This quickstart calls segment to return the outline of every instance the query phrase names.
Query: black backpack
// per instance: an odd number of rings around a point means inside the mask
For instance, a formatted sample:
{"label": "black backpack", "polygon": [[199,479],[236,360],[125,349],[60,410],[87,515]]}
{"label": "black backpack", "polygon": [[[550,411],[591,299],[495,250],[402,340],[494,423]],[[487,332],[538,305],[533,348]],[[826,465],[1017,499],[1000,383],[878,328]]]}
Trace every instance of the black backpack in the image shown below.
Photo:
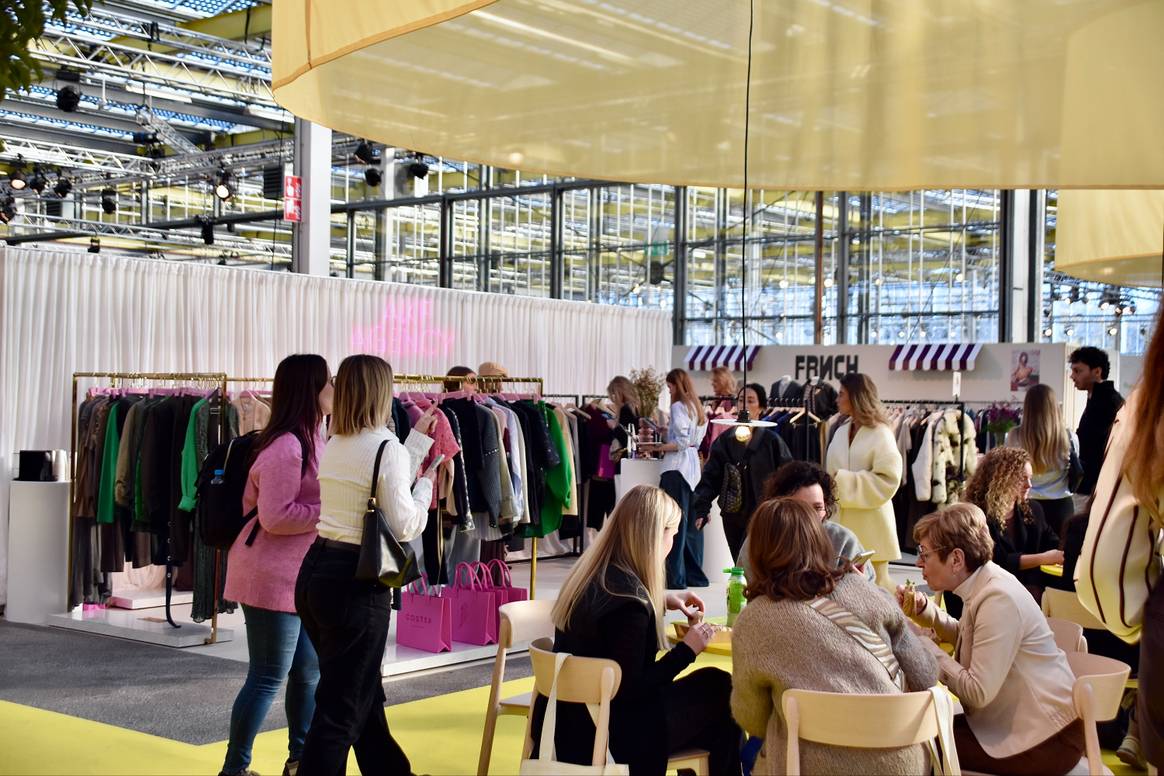
{"label": "black backpack", "polygon": [[[253,451],[260,432],[253,431],[222,444],[213,449],[203,463],[197,482],[197,520],[202,541],[210,548],[229,550],[243,528],[257,513],[257,507],[244,514],[242,510],[244,493],[253,457]],[[257,532],[253,531],[246,544],[252,543]]]}

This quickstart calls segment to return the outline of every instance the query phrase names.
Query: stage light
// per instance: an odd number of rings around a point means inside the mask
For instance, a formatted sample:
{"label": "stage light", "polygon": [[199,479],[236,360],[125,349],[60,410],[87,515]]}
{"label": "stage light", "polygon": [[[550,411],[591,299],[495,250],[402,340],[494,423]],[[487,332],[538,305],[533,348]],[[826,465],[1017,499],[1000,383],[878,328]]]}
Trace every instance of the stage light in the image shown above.
{"label": "stage light", "polygon": [[0,223],[7,224],[11,222],[17,213],[15,198],[11,195],[7,195],[0,202]]}
{"label": "stage light", "polygon": [[117,206],[116,191],[113,187],[109,187],[102,190],[100,203],[102,209],[105,214],[112,214],[116,212]]}
{"label": "stage light", "polygon": [[12,190],[17,191],[25,190],[27,183],[24,174],[24,165],[22,156],[18,156],[17,162],[9,174],[9,185]]}
{"label": "stage light", "polygon": [[47,179],[40,170],[39,167],[35,168],[32,175],[28,181],[28,187],[39,195],[43,194],[44,190],[47,185]]}
{"label": "stage light", "polygon": [[208,219],[203,219],[200,228],[202,240],[203,239],[205,245],[214,245],[214,223]]}
{"label": "stage light", "polygon": [[66,86],[58,90],[56,97],[56,104],[59,109],[65,112],[72,112],[76,111],[81,100],[81,94],[77,89],[71,86]]}
{"label": "stage light", "polygon": [[63,199],[71,193],[73,186],[72,182],[64,177],[59,177],[53,187],[53,191],[59,198]]}
{"label": "stage light", "polygon": [[354,155],[357,160],[366,164],[375,164],[377,160],[375,150],[372,144],[363,139],[357,146]]}
{"label": "stage light", "polygon": [[88,253],[99,253],[101,249],[100,241],[97,236],[93,236],[90,240],[90,244],[87,250]]}
{"label": "stage light", "polygon": [[376,167],[371,167],[371,166],[365,169],[364,176],[365,182],[370,187],[378,187],[382,181],[382,172]]}
{"label": "stage light", "polygon": [[221,167],[216,176],[214,188],[215,197],[223,201],[229,200],[234,194],[234,188],[231,183],[231,175],[229,171]]}
{"label": "stage light", "polygon": [[410,175],[418,179],[426,177],[429,171],[428,165],[418,159],[408,164],[407,169]]}

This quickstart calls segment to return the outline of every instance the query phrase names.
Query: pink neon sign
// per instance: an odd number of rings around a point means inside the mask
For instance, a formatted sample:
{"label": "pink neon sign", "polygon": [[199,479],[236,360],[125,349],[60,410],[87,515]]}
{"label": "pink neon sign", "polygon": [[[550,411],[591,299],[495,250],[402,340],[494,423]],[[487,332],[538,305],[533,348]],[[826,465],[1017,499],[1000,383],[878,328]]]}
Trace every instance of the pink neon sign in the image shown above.
{"label": "pink neon sign", "polygon": [[355,327],[351,339],[351,352],[356,353],[369,353],[383,356],[395,365],[395,360],[417,357],[432,357],[447,360],[453,351],[456,337],[455,332],[437,326],[433,318],[433,302],[429,300],[407,300],[403,301],[389,301],[379,322],[369,327]]}

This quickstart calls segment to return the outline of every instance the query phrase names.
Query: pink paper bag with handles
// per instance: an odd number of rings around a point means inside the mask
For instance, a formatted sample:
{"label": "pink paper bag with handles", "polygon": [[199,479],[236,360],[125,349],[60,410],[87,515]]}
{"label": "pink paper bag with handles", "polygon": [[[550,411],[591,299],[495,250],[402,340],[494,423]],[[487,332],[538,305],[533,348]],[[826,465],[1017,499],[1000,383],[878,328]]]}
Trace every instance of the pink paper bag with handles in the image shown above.
{"label": "pink paper bag with handles", "polygon": [[396,644],[436,653],[452,650],[452,600],[441,595],[427,584],[427,579],[423,576],[402,591],[401,607],[397,621]]}
{"label": "pink paper bag with handles", "polygon": [[511,602],[528,600],[529,596],[528,589],[515,586],[512,581],[510,567],[500,559],[493,559],[486,564],[482,563],[484,570],[498,595],[498,605]]}
{"label": "pink paper bag with handles", "polygon": [[480,580],[474,566],[468,563],[460,563],[456,568],[452,586],[445,589],[444,595],[452,602],[452,636],[455,641],[480,645],[496,644],[498,636],[497,594]]}

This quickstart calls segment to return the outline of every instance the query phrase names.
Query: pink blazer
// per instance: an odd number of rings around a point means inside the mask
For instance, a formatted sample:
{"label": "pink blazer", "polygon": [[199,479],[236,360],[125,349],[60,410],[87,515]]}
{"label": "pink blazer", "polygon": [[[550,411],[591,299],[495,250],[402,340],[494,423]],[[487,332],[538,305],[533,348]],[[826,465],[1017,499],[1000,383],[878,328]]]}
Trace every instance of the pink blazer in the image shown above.
{"label": "pink blazer", "polygon": [[[294,586],[302,561],[316,537],[320,511],[320,490],[318,478],[318,456],[322,451],[326,441],[321,432],[316,437],[316,453],[303,470],[301,445],[294,434],[286,433],[277,438],[259,454],[251,468],[243,499],[244,514],[258,505],[258,514],[243,529],[229,551],[225,596],[229,600],[268,610],[295,613]],[[245,544],[257,520],[260,528],[251,547]]]}

